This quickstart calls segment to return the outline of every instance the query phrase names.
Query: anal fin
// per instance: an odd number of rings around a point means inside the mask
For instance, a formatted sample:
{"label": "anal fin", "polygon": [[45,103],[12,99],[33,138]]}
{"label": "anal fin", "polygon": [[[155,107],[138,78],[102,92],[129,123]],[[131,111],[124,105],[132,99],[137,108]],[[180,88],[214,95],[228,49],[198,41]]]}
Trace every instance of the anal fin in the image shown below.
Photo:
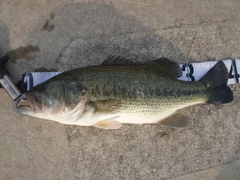
{"label": "anal fin", "polygon": [[190,125],[190,118],[187,116],[181,113],[177,112],[172,115],[158,122],[160,124],[176,128],[184,128]]}

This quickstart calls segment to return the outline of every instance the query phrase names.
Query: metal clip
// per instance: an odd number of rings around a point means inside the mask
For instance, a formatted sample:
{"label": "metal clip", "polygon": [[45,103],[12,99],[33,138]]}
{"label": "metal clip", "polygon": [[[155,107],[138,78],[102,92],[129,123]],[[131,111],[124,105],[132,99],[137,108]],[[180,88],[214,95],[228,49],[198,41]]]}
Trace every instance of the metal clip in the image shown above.
{"label": "metal clip", "polygon": [[19,115],[23,116],[27,116],[27,115],[20,112],[17,107],[18,107],[19,102],[24,100],[25,98],[26,100],[26,95],[21,93],[21,92],[17,87],[12,81],[9,76],[9,74],[6,68],[4,67],[7,63],[9,59],[8,56],[2,56],[4,57],[0,57],[0,85],[3,87],[13,100],[13,110],[19,114]]}
{"label": "metal clip", "polygon": [[17,107],[18,107],[19,102],[22,101],[26,100],[26,96],[27,95],[23,94],[22,95],[13,101],[13,110],[19,114],[19,115],[24,116],[29,116],[19,111]]}

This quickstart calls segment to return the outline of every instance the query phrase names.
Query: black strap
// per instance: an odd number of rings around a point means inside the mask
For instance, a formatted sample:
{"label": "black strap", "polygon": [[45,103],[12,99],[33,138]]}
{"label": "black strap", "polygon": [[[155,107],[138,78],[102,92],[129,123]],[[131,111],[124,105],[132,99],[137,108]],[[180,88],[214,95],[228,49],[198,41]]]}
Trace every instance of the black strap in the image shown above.
{"label": "black strap", "polygon": [[232,59],[232,63],[234,71],[234,75],[236,80],[236,83],[239,83],[239,75],[237,69],[236,63],[235,59]]}

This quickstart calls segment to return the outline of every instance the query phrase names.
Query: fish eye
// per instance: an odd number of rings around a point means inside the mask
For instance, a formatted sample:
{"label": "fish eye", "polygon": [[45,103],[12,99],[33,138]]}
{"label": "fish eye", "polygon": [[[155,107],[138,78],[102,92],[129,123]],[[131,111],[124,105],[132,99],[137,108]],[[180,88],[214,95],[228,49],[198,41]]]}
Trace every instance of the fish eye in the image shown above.
{"label": "fish eye", "polygon": [[46,88],[44,84],[40,84],[38,88],[38,92],[41,93],[43,93],[44,92]]}

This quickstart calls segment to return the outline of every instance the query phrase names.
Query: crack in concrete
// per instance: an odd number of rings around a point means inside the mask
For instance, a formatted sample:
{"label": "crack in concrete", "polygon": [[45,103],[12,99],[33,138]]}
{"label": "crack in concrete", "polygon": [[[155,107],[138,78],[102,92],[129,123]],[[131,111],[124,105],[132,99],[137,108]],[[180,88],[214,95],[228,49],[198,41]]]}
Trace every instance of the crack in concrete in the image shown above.
{"label": "crack in concrete", "polygon": [[66,47],[66,48],[74,41],[78,39],[98,38],[109,38],[121,36],[126,35],[136,34],[147,33],[154,33],[160,31],[165,31],[169,30],[185,28],[194,27],[208,27],[216,25],[225,25],[226,23],[239,22],[240,22],[240,19],[235,19],[237,20],[227,20],[217,21],[205,22],[189,24],[185,24],[176,26],[172,26],[161,28],[153,29],[149,29],[140,31],[136,31],[130,32],[119,33],[115,35],[106,35],[88,36],[80,36],[70,42]]}

